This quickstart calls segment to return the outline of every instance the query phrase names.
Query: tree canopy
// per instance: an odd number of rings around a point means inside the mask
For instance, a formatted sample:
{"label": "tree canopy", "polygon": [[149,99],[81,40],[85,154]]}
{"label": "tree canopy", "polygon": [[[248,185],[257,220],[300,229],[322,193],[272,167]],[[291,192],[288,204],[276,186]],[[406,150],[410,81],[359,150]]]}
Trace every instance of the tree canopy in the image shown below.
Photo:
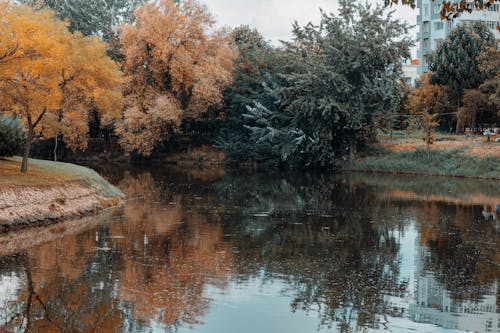
{"label": "tree canopy", "polygon": [[429,55],[428,60],[429,68],[432,73],[430,81],[439,85],[449,87],[457,108],[457,122],[456,131],[458,132],[462,125],[460,119],[464,119],[463,115],[458,118],[464,92],[469,89],[477,89],[487,78],[486,74],[479,69],[479,60],[478,56],[486,49],[495,45],[495,39],[493,34],[484,23],[475,23],[472,25],[460,25],[453,30],[435,51]]}
{"label": "tree canopy", "polygon": [[[404,23],[394,19],[381,7],[354,4],[349,1],[340,1],[340,16],[323,13],[320,25],[294,26],[294,40],[276,51],[280,58],[272,76],[261,76],[261,70],[251,72],[253,81],[261,85],[255,85],[256,90],[239,90],[253,101],[244,107],[239,106],[239,116],[244,126],[240,130],[248,139],[248,150],[261,155],[261,159],[274,155],[267,152],[274,146],[274,153],[278,153],[282,162],[301,165],[332,166],[350,151],[354,152],[356,146],[372,138],[376,130],[384,126],[399,105],[403,89],[401,77],[401,59],[409,56],[410,39],[406,35],[409,27]],[[257,147],[263,147],[261,152],[254,152]],[[255,97],[264,96],[263,102]]]}
{"label": "tree canopy", "polygon": [[135,10],[136,23],[123,25],[120,37],[125,58],[123,69],[128,79],[125,89],[125,109],[122,120],[116,126],[122,147],[128,152],[135,152],[148,156],[156,145],[169,137],[172,132],[176,131],[183,120],[200,118],[207,110],[221,107],[223,102],[223,89],[232,82],[233,51],[230,37],[223,31],[209,32],[215,23],[205,7],[192,0],[184,1],[178,4],[170,0],[162,0],[155,3],[147,3]]}
{"label": "tree canopy", "polygon": [[[120,87],[122,81],[122,76],[117,66],[106,54],[106,45],[100,42],[97,37],[85,37],[78,33],[69,32],[65,23],[56,19],[53,12],[49,10],[36,11],[29,6],[0,3],[0,16],[2,20],[0,27],[0,100],[3,112],[20,115],[27,128],[28,137],[22,166],[22,170],[26,171],[31,142],[37,132],[49,137],[56,135],[61,131],[64,139],[71,148],[85,148],[87,144],[88,123],[91,109],[110,119],[118,117],[122,102]],[[62,125],[61,130],[56,128]]]}
{"label": "tree canopy", "polygon": [[120,23],[131,22],[133,12],[136,6],[143,3],[143,0],[67,0],[63,1],[59,0],[21,0],[21,2],[32,6],[36,8],[48,8],[54,10],[57,16],[62,20],[69,20],[69,28],[71,32],[77,31],[87,36],[99,36],[106,41],[111,42],[113,38],[117,36]]}

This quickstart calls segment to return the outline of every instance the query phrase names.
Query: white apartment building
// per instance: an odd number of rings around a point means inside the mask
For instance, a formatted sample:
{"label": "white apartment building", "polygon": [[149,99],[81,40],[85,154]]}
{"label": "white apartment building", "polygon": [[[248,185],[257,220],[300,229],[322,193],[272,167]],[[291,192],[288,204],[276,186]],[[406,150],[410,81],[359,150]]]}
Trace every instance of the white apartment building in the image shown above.
{"label": "white apartment building", "polygon": [[489,8],[481,10],[476,10],[471,13],[464,12],[457,18],[451,21],[443,21],[440,17],[440,13],[442,5],[440,0],[417,0],[417,6],[419,10],[419,14],[417,17],[417,23],[419,30],[417,35],[418,45],[418,51],[417,56],[420,61],[418,68],[418,75],[420,75],[428,70],[425,58],[428,53],[436,49],[438,46],[446,37],[454,27],[460,24],[469,24],[478,21],[484,22],[491,30],[495,35],[496,40],[500,40],[500,33],[496,28],[497,24],[500,24],[500,0],[496,0]]}
{"label": "white apartment building", "polygon": [[412,87],[415,87],[419,77],[418,72],[419,63],[418,60],[403,59],[402,62],[402,68],[404,79],[406,84]]}

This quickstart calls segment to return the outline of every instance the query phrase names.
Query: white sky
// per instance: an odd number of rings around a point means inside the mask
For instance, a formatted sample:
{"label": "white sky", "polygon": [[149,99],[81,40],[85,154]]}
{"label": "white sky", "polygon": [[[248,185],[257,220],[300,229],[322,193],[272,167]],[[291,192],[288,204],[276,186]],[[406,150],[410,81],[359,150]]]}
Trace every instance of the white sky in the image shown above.
{"label": "white sky", "polygon": [[[288,40],[291,36],[292,24],[296,19],[300,25],[304,25],[310,21],[314,23],[318,23],[320,18],[320,8],[327,12],[336,12],[338,5],[337,0],[224,0],[201,0],[209,9],[216,19],[219,25],[233,27],[245,24],[255,28],[264,35],[266,40],[271,40],[275,45],[280,40]],[[416,25],[416,17],[419,11],[406,6],[396,6],[395,9],[394,17],[404,19],[411,25]],[[416,29],[413,29],[411,38],[416,39]],[[384,0],[366,0],[370,3],[376,3]],[[412,56],[416,57],[416,51],[412,50]]]}

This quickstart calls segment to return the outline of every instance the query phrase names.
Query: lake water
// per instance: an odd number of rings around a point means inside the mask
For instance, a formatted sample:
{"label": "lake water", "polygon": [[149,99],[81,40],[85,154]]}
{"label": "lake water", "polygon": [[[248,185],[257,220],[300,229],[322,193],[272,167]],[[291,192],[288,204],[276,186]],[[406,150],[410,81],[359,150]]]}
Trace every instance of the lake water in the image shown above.
{"label": "lake water", "polygon": [[500,183],[440,178],[421,178],[355,174],[345,175],[278,173],[270,174],[172,168],[164,169],[101,171],[128,195],[125,206],[91,218],[0,236],[0,332],[128,332],[281,333],[338,332],[500,332]]}

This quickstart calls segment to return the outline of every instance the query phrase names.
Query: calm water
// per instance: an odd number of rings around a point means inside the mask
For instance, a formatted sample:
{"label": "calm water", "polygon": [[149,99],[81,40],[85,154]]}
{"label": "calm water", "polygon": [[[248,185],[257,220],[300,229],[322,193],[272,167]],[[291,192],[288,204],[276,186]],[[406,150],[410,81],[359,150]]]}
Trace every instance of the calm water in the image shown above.
{"label": "calm water", "polygon": [[500,332],[500,213],[500,184],[476,181],[353,175],[340,176],[304,174],[240,174],[214,170],[210,171],[170,169],[103,172],[129,196],[125,207],[92,218],[0,236],[0,332],[200,332],[213,333],[406,332]]}

